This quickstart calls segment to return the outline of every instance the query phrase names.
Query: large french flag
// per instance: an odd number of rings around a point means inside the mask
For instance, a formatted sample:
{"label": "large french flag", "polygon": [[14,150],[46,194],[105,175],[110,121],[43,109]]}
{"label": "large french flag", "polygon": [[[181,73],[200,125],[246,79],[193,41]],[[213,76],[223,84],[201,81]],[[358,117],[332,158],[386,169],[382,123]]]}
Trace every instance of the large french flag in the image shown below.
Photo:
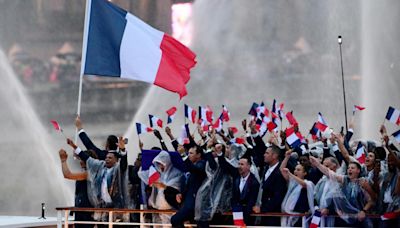
{"label": "large french flag", "polygon": [[87,45],[84,73],[88,75],[94,75],[116,77],[147,82],[179,94],[181,98],[187,94],[186,85],[190,78],[190,70],[194,67],[196,63],[195,59],[196,55],[188,48],[170,36],[150,26],[126,11],[105,0],[87,0],[87,4],[91,4],[87,13],[89,15]]}
{"label": "large french flag", "polygon": [[392,107],[389,107],[389,108],[386,115],[386,119],[393,123],[397,124],[395,125],[400,125],[400,110],[396,109]]}

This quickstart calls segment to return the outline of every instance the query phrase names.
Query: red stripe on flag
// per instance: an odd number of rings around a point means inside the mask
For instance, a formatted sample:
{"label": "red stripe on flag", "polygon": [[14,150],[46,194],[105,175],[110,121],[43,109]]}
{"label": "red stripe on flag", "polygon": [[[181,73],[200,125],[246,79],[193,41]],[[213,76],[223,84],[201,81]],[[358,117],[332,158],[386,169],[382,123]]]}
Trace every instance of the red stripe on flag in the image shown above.
{"label": "red stripe on flag", "polygon": [[177,109],[175,106],[171,108],[166,111],[167,115],[170,116],[174,115],[177,110]]}
{"label": "red stripe on flag", "polygon": [[196,64],[195,58],[196,56],[191,50],[167,34],[164,34],[160,47],[162,51],[162,55],[160,63],[157,74],[155,79],[154,84],[168,90],[179,94],[181,98],[187,95],[186,84],[190,78],[190,71]]}
{"label": "red stripe on flag", "polygon": [[316,122],[315,126],[318,130],[322,131],[326,131],[324,130],[329,126],[327,126],[324,124],[318,121],[319,122]]}

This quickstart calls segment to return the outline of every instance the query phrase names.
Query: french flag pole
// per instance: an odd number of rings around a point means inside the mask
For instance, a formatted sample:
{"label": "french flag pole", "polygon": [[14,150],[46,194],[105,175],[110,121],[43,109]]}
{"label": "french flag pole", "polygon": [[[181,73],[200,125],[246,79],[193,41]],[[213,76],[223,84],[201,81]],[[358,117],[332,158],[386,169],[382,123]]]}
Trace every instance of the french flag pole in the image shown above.
{"label": "french flag pole", "polygon": [[[88,32],[90,20],[91,4],[92,0],[86,0],[85,13],[84,25],[82,49],[81,60],[81,64],[79,84],[78,97],[77,112],[77,116],[80,116],[81,108],[82,90],[82,86],[84,71],[85,66],[86,62],[87,42],[88,40]],[[78,129],[76,129],[74,142],[77,143],[78,131]]]}

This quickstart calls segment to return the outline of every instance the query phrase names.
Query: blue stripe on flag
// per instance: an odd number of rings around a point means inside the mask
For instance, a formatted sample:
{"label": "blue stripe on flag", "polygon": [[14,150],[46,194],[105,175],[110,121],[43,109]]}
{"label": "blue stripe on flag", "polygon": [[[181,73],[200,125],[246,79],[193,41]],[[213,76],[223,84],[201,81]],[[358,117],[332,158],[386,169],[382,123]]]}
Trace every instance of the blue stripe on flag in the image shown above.
{"label": "blue stripe on flag", "polygon": [[[148,170],[152,164],[153,159],[160,153],[160,150],[142,150],[142,161],[141,159],[142,170]],[[185,172],[185,166],[183,161],[182,158],[178,152],[175,151],[171,151],[173,152],[168,151],[169,155],[170,155],[171,161],[174,167],[182,171],[183,172]]]}
{"label": "blue stripe on flag", "polygon": [[125,17],[127,13],[126,11],[104,0],[92,0],[88,37],[87,48],[86,61],[84,73],[90,75],[98,75],[119,77],[121,72],[120,65],[120,47],[126,24],[126,20]]}
{"label": "blue stripe on flag", "polygon": [[389,107],[389,108],[386,115],[386,119],[390,121],[391,117],[393,114],[395,110],[393,107]]}

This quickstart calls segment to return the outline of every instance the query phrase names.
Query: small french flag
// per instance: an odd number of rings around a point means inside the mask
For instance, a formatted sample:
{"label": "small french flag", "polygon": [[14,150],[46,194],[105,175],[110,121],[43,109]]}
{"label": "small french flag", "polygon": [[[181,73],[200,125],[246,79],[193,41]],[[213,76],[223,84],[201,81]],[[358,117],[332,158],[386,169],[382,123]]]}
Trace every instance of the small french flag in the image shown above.
{"label": "small french flag", "polygon": [[315,210],[315,211],[312,218],[311,223],[309,227],[312,228],[317,228],[319,226],[321,219],[321,212],[317,210]]}
{"label": "small french flag", "polygon": [[362,164],[366,163],[365,162],[366,157],[365,152],[365,150],[363,144],[360,142],[359,142],[357,147],[355,156],[358,161]]}
{"label": "small french flag", "polygon": [[236,134],[238,131],[239,130],[235,127],[229,127],[228,130],[232,132],[234,134]]}
{"label": "small french flag", "polygon": [[285,114],[283,110],[284,106],[284,103],[281,103],[278,108],[277,111],[278,114],[281,121],[283,118],[284,115],[285,117]]}
{"label": "small french flag", "polygon": [[151,166],[150,166],[149,170],[149,174],[148,185],[151,186],[157,181],[159,180],[160,176],[159,172],[157,171],[153,165]]}
{"label": "small french flag", "polygon": [[319,129],[315,127],[316,123],[315,122],[310,130],[310,134],[312,135],[313,139],[315,139],[319,136],[317,136],[319,130],[317,130]]}
{"label": "small french flag", "polygon": [[187,119],[193,123],[197,122],[196,121],[196,111],[187,105],[185,104],[184,106],[185,116]]}
{"label": "small french flag", "polygon": [[60,131],[62,131],[62,129],[59,124],[56,120],[50,120],[50,121],[55,129],[55,130]]}
{"label": "small french flag", "polygon": [[245,139],[241,137],[237,137],[239,138],[235,138],[235,143],[240,144],[244,144],[245,143]]}
{"label": "small french flag", "polygon": [[267,129],[271,132],[275,130],[273,129],[275,129],[279,126],[277,124],[272,121],[271,121],[267,123]]}
{"label": "small french flag", "polygon": [[152,115],[149,115],[150,125],[151,128],[155,127],[153,126],[157,126],[161,128],[162,128],[163,124],[163,121],[159,118]]}
{"label": "small french flag", "polygon": [[175,116],[175,114],[177,110],[177,109],[175,106],[171,108],[166,111],[168,117],[167,122],[167,124],[173,123],[172,122]]}
{"label": "small french flag", "polygon": [[145,125],[140,123],[136,123],[136,127],[138,135],[139,135],[145,132],[152,132],[153,130],[153,129],[148,127]]}
{"label": "small french flag", "polygon": [[392,134],[392,135],[396,140],[399,144],[400,142],[400,130],[397,131]]}
{"label": "small french flag", "polygon": [[291,128],[286,129],[286,142],[293,148],[295,148],[301,145],[301,140],[296,133],[294,129],[294,127],[289,127]]}
{"label": "small french flag", "polygon": [[388,213],[384,213],[381,217],[381,220],[389,220],[398,218],[400,216],[400,212],[386,212]]}
{"label": "small french flag", "polygon": [[224,105],[222,105],[223,111],[222,110],[223,117],[223,121],[228,122],[230,119],[230,112],[229,112],[227,107]]}
{"label": "small french flag", "polygon": [[354,104],[353,111],[353,116],[357,110],[360,111],[364,110],[366,108],[361,106],[355,105]]}
{"label": "small french flag", "polygon": [[257,108],[260,106],[256,103],[254,101],[250,109],[248,114],[253,116],[256,117],[257,117]]}
{"label": "small french flag", "polygon": [[241,208],[242,207],[233,207],[232,209],[233,221],[235,226],[239,226],[241,227],[246,226],[245,222],[244,221],[243,212]]}
{"label": "small french flag", "polygon": [[223,119],[223,115],[221,114],[219,118],[217,119],[213,125],[213,128],[218,132],[220,132],[222,129],[223,124],[223,120],[221,119]]}
{"label": "small french flag", "polygon": [[318,121],[318,122],[315,123],[314,127],[318,129],[318,130],[322,132],[326,130],[327,127],[328,129],[328,126]]}
{"label": "small french flag", "polygon": [[328,126],[327,122],[325,121],[320,111],[318,114],[318,122],[322,123],[327,126]]}
{"label": "small french flag", "polygon": [[265,112],[265,106],[264,102],[260,102],[262,103],[256,108],[257,116],[257,118],[261,118],[262,120],[262,118],[263,117],[259,116]]}
{"label": "small french flag", "polygon": [[393,123],[397,124],[395,125],[400,125],[400,112],[399,110],[392,107],[389,107],[389,108],[386,115],[386,119]]}
{"label": "small french flag", "polygon": [[286,117],[290,125],[294,126],[298,125],[298,122],[297,121],[293,115],[293,111],[286,113]]}
{"label": "small french flag", "polygon": [[212,114],[213,116],[213,112],[209,106],[205,107],[199,106],[199,120],[201,120],[206,124],[212,123],[213,119]]}

